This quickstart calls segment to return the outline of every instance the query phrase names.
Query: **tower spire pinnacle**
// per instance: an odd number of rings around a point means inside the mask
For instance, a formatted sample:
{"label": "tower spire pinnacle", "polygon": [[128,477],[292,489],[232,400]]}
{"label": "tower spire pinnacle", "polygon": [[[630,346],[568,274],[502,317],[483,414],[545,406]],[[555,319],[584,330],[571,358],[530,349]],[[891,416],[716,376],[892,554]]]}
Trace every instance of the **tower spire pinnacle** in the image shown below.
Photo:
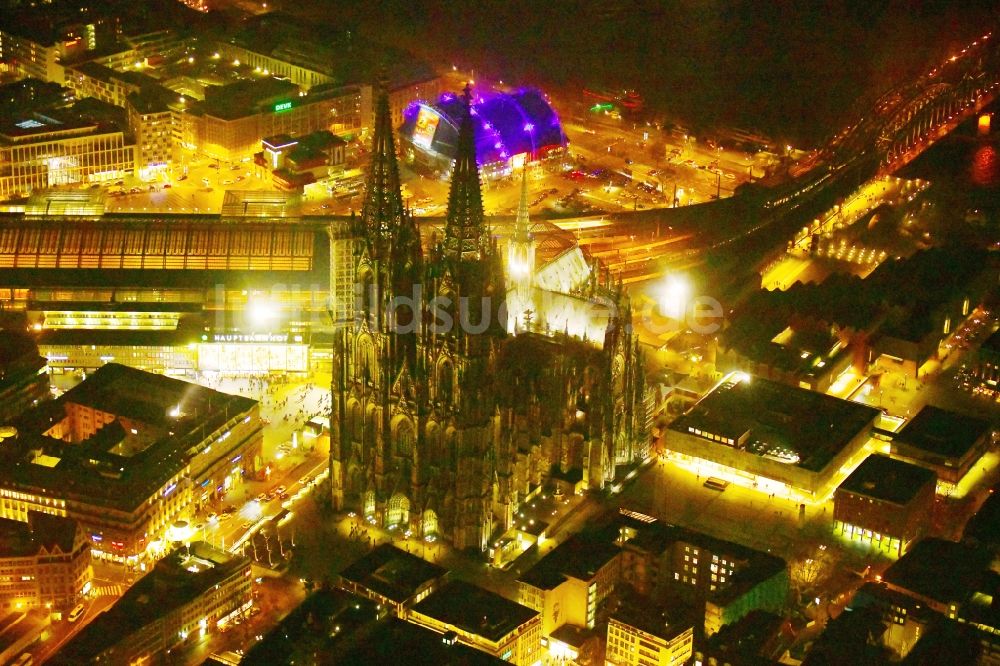
{"label": "tower spire pinnacle", "polygon": [[387,85],[384,79],[380,78],[375,109],[374,129],[370,164],[361,217],[370,241],[378,248],[383,247],[387,235],[402,224],[404,215],[401,187],[389,108]]}
{"label": "tower spire pinnacle", "polygon": [[458,135],[456,156],[452,174],[445,231],[444,247],[445,255],[455,259],[478,259],[487,249],[487,241],[479,171],[476,159],[475,130],[472,115],[472,102],[471,87],[467,84],[463,92],[464,110]]}

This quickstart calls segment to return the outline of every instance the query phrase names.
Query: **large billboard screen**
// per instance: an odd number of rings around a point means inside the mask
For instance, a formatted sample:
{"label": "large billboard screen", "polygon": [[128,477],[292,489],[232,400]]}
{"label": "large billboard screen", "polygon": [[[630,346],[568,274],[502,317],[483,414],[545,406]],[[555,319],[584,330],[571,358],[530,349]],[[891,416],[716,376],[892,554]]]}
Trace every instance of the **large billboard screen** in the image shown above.
{"label": "large billboard screen", "polygon": [[421,106],[414,129],[412,137],[413,143],[418,146],[425,149],[429,149],[433,140],[440,118],[437,112],[427,107]]}

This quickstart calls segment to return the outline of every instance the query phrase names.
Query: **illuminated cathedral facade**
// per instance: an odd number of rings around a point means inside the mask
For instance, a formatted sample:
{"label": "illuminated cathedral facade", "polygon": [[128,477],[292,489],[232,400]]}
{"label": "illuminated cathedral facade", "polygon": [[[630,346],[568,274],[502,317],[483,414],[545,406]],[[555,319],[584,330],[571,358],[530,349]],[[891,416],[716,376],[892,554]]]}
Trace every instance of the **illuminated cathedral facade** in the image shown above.
{"label": "illuminated cathedral facade", "polygon": [[[337,333],[332,391],[330,474],[334,509],[356,511],[378,525],[429,538],[443,538],[458,548],[482,550],[513,526],[519,507],[555,476],[577,480],[579,490],[601,490],[619,474],[646,459],[649,449],[642,357],[630,324],[631,312],[623,288],[598,281],[596,270],[570,270],[581,258],[556,257],[557,267],[538,267],[527,217],[526,180],[515,231],[503,253],[484,216],[470,95],[467,89],[443,235],[424,250],[415,220],[404,207],[387,99],[383,92],[377,104],[372,154],[363,208],[353,220],[355,293],[354,317]],[[576,329],[582,320],[601,327],[600,336]]]}

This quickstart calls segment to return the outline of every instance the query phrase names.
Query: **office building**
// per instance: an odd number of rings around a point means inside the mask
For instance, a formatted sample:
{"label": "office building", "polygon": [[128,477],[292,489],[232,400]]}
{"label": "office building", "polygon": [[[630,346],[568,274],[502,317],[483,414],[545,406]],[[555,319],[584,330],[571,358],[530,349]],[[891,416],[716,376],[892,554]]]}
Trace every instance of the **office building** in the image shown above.
{"label": "office building", "polygon": [[963,533],[963,540],[983,546],[995,552],[1000,553],[1000,495],[991,490],[989,497],[980,506],[978,510],[966,524]]}
{"label": "office building", "polygon": [[[459,640],[456,633],[450,632],[443,634],[431,629],[401,620],[394,616],[375,624],[371,631],[358,640],[344,641],[331,650],[333,663],[369,666],[399,666],[402,661],[411,666],[438,666],[443,664],[466,666],[502,666],[510,662]],[[275,662],[249,662],[257,666],[269,666]]]}
{"label": "office building", "polygon": [[34,34],[18,34],[8,27],[0,31],[0,57],[3,61],[15,64],[14,74],[20,78],[33,78],[62,84],[64,77],[63,58],[79,45],[73,43],[69,49],[53,37]]}
{"label": "office building", "polygon": [[93,620],[56,653],[49,664],[121,664],[144,663],[187,641],[203,639],[252,605],[252,582],[250,561],[215,548],[204,542],[195,542],[187,546],[178,548],[156,564],[151,572],[137,581],[112,607]]}
{"label": "office building", "polygon": [[67,611],[80,601],[91,588],[92,575],[90,540],[74,519],[29,510],[26,523],[0,517],[0,601],[7,610],[38,608],[47,611]]}
{"label": "office building", "polygon": [[[943,618],[971,628],[979,649],[989,657],[987,663],[993,663],[1000,655],[1000,613],[993,601],[998,581],[992,550],[978,545],[953,542],[936,538],[925,538],[917,543],[882,574],[882,582],[888,591],[889,612],[883,602],[876,612],[900,626],[891,637],[898,652],[911,647],[927,625]],[[927,611],[933,612],[938,618],[927,618]]]}
{"label": "office building", "polygon": [[135,166],[134,146],[126,137],[121,129],[53,113],[42,114],[35,112],[15,121],[0,126],[0,199],[25,196],[34,190],[64,185],[79,185],[117,180],[133,173]]}
{"label": "office building", "polygon": [[995,399],[1000,393],[1000,330],[997,330],[978,346],[973,355],[970,365],[970,379],[974,384],[975,389],[990,396]]}
{"label": "office building", "polygon": [[922,537],[933,512],[937,477],[935,473],[928,469],[879,455],[871,455],[834,492],[834,532],[848,539],[870,544],[875,548],[897,557],[903,553],[910,543]]}
{"label": "office building", "polygon": [[126,111],[128,125],[135,138],[136,175],[142,180],[152,180],[161,175],[168,176],[170,165],[174,160],[181,141],[181,125],[179,117],[185,106],[184,98],[161,86],[149,86],[131,93],[126,97],[123,105]]}
{"label": "office building", "polygon": [[605,664],[609,666],[679,666],[687,663],[693,653],[694,628],[692,623],[670,618],[662,611],[647,605],[640,607],[632,603],[627,603],[613,612],[608,622]]}
{"label": "office building", "polygon": [[97,557],[141,567],[146,556],[163,550],[166,529],[209,498],[221,496],[261,468],[262,429],[257,402],[109,362],[58,399],[40,404],[16,422],[17,436],[5,441],[0,456],[0,516],[24,522],[33,510],[77,519],[86,531]]}
{"label": "office building", "polygon": [[[264,635],[263,640],[253,644],[239,663],[245,666],[260,665],[308,663],[319,654],[327,654],[332,657],[344,648],[344,643],[351,644],[357,639],[367,642],[369,632],[373,630],[373,625],[387,613],[387,609],[378,609],[375,602],[339,589],[321,589],[312,593]],[[338,659],[332,658],[331,663],[337,663]]]}
{"label": "office building", "polygon": [[807,321],[797,318],[794,326],[785,326],[781,320],[763,322],[749,312],[744,319],[737,319],[737,323],[725,331],[715,365],[722,371],[742,371],[751,375],[822,393],[827,392],[834,380],[850,366],[859,342],[857,332],[847,327],[830,326],[826,321]]}
{"label": "office building", "polygon": [[943,492],[958,484],[988,450],[993,442],[993,428],[987,420],[927,405],[894,436],[890,451],[893,457],[924,467],[936,473],[939,481],[939,491]]}
{"label": "office building", "polygon": [[64,85],[74,91],[76,99],[92,98],[119,107],[124,107],[127,96],[148,87],[159,86],[157,80],[142,72],[133,70],[119,71],[95,61],[87,61],[66,67]]}
{"label": "office building", "polygon": [[577,535],[556,547],[518,578],[518,599],[520,603],[540,612],[542,620],[542,636],[547,637],[564,624],[591,629],[595,627],[599,613],[621,577],[621,549],[614,544]]}
{"label": "office building", "polygon": [[0,334],[4,342],[0,349],[0,426],[9,424],[26,410],[49,396],[49,380],[45,358],[40,355],[35,340],[22,329],[2,328]]}
{"label": "office building", "polygon": [[[441,80],[431,67],[409,55],[385,45],[365,44],[355,31],[343,26],[325,32],[321,40],[297,19],[281,12],[272,12],[252,17],[243,22],[240,32],[227,41],[218,43],[217,50],[225,61],[238,62],[268,75],[286,79],[308,93],[317,87],[337,83],[349,85],[363,83],[364,93],[362,126],[369,128],[373,125],[373,104],[372,89],[366,83],[374,80],[382,67],[386,68],[391,124],[396,128],[404,122],[404,111],[413,100],[433,100],[440,91]],[[376,54],[378,59],[370,58],[369,54]]]}
{"label": "office building", "polygon": [[431,629],[454,641],[463,643],[518,666],[530,666],[541,659],[541,620],[539,612],[466,582],[456,580],[448,583],[412,608],[408,617],[411,622]]}
{"label": "office building", "polygon": [[789,587],[788,566],[782,558],[685,528],[662,522],[634,511],[621,508],[620,515],[607,527],[608,539],[614,538],[623,551],[622,562],[623,578],[629,585],[655,598],[665,599],[673,608],[686,607],[699,619],[704,617],[704,634],[710,635],[755,610],[782,612],[787,602]]}
{"label": "office building", "polygon": [[695,646],[693,664],[697,666],[753,666],[776,665],[792,643],[795,637],[790,625],[782,616],[765,611],[754,610],[733,624],[726,625],[718,632],[707,638],[702,640]]}
{"label": "office building", "polygon": [[713,476],[807,503],[824,501],[845,476],[844,472],[859,464],[866,454],[865,446],[880,412],[876,409],[757,377],[734,373],[723,379],[717,387],[667,428],[663,438],[663,446],[675,460],[698,470],[702,476]]}
{"label": "office building", "polygon": [[446,580],[448,570],[386,543],[378,546],[343,570],[339,576],[339,584],[345,590],[372,600],[385,607],[403,619],[407,617],[407,611],[441,586]]}
{"label": "office building", "polygon": [[298,87],[287,81],[272,78],[255,81],[243,81],[206,89],[206,100],[189,102],[181,118],[183,146],[207,157],[227,161],[238,161],[251,158],[259,152],[262,139],[284,134],[299,136],[325,130],[337,135],[358,134],[365,125],[364,100],[370,89],[363,86],[322,86],[300,94]]}

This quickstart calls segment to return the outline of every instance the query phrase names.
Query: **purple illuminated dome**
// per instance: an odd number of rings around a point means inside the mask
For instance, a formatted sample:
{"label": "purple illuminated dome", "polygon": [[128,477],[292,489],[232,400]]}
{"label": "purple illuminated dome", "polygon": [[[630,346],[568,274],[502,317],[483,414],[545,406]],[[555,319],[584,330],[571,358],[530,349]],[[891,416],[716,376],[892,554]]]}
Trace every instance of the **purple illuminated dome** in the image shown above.
{"label": "purple illuminated dome", "polygon": [[[473,105],[473,121],[476,126],[476,159],[485,172],[506,170],[511,160],[522,155],[530,161],[542,159],[566,147],[567,142],[557,115],[539,91],[531,88],[509,93],[491,92],[476,96]],[[445,92],[434,105],[417,102],[412,103],[404,113],[404,122],[400,129],[400,139],[408,161],[436,170],[445,171],[454,157],[459,125],[462,114],[462,102],[455,94]]]}

